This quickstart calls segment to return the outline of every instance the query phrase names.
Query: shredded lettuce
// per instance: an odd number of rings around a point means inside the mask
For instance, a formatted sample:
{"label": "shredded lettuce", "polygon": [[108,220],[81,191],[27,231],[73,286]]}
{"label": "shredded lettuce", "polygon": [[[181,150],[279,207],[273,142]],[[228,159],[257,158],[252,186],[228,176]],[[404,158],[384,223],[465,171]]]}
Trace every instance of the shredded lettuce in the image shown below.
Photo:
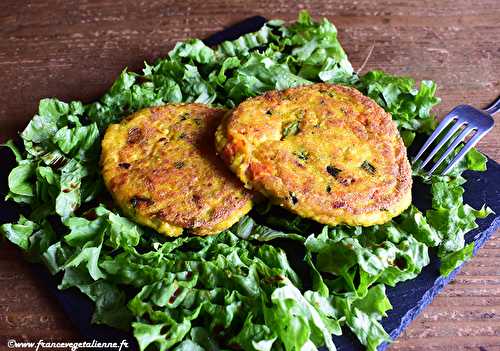
{"label": "shredded lettuce", "polygon": [[[486,170],[486,157],[472,149],[449,176],[426,177],[417,171],[414,176],[431,185],[432,208],[424,212],[413,206],[389,223],[371,227],[323,226],[270,206],[259,206],[228,230],[211,237],[186,237],[168,239],[125,218],[107,201],[98,166],[101,136],[108,125],[141,108],[173,102],[196,102],[232,107],[245,99],[272,89],[282,89],[321,81],[355,86],[392,114],[407,147],[417,135],[431,132],[436,123],[430,109],[440,101],[435,95],[436,85],[430,81],[422,81],[417,89],[412,79],[374,71],[357,76],[337,38],[336,27],[326,19],[316,23],[307,12],[300,12],[297,22],[287,26],[281,21],[270,21],[259,30],[213,48],[196,39],[181,42],[165,57],[150,65],[146,63],[142,73],[123,71],[107,93],[96,102],[85,104],[78,101],[67,103],[54,98],[41,100],[38,111],[21,134],[23,145],[20,149],[11,142],[5,144],[15,155],[17,164],[8,177],[9,192],[7,198],[31,209],[16,222],[0,225],[1,235],[25,251],[30,260],[44,263],[52,274],[62,274],[60,289],[77,288],[95,303],[94,322],[132,331],[141,349],[178,350],[314,350],[324,345],[330,350],[336,350],[331,335],[338,335],[348,327],[368,350],[375,350],[380,343],[391,340],[380,322],[392,307],[385,293],[386,287],[416,277],[429,262],[429,250],[436,250],[442,262],[441,273],[447,275],[472,255],[473,245],[464,246],[464,234],[477,226],[475,221],[492,213],[487,207],[477,210],[463,203],[463,170]],[[304,255],[300,271],[291,258]],[[308,272],[310,285],[302,283],[305,268]]]}
{"label": "shredded lettuce", "polygon": [[415,82],[412,78],[389,75],[381,71],[371,71],[359,78],[355,85],[359,90],[363,92],[374,100],[388,112],[390,112],[400,131],[407,147],[410,145],[416,133],[427,133],[431,131],[435,128],[436,122],[435,118],[431,114],[432,107],[439,103],[440,99],[434,95],[437,88],[434,82],[425,80],[421,82],[418,90],[415,86]]}

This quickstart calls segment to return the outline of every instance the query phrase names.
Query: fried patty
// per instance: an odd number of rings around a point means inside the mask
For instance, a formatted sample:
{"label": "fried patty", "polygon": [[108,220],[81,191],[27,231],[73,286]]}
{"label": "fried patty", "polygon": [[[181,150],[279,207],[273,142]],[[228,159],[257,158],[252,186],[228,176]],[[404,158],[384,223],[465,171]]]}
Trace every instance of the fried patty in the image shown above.
{"label": "fried patty", "polygon": [[321,223],[332,225],[341,224],[369,226],[386,222],[406,209],[411,204],[411,170],[406,153],[406,149],[391,116],[372,100],[353,88],[327,84],[316,84],[280,91],[273,91],[245,101],[228,114],[216,132],[216,148],[223,159],[248,188],[257,190],[278,204],[303,217],[311,218]]}
{"label": "fried patty", "polygon": [[122,211],[137,222],[150,227],[168,236],[180,236],[185,228],[194,235],[209,235],[223,231],[232,225],[251,209],[251,195],[216,155],[214,147],[214,133],[226,110],[211,108],[201,104],[176,104],[144,109],[124,119],[121,124],[109,125],[102,142],[101,166],[105,184]]}

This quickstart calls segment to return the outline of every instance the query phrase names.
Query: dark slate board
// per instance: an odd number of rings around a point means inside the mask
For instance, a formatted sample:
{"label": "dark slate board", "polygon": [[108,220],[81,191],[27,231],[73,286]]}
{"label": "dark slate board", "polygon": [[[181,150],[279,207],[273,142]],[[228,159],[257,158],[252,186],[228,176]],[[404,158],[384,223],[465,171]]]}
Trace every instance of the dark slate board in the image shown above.
{"label": "dark slate board", "polygon": [[[433,255],[429,264],[416,279],[400,283],[394,288],[388,288],[387,294],[394,308],[388,312],[388,316],[381,323],[394,340],[399,335],[433,299],[445,285],[453,279],[460,269],[460,266],[449,276],[445,278],[439,276],[439,263],[437,257]],[[137,349],[137,344],[131,335],[106,326],[91,325],[92,305],[89,299],[75,289],[70,289],[63,291],[57,290],[57,285],[60,280],[60,276],[52,277],[42,265],[32,265],[33,269],[42,285],[45,285],[60,303],[71,321],[79,330],[83,339],[90,341],[94,340],[105,342],[128,340],[131,349]],[[465,176],[468,181],[465,185],[465,202],[478,209],[485,203],[489,205],[497,215],[491,215],[485,219],[479,220],[479,227],[466,235],[467,244],[475,240],[474,255],[500,226],[500,167],[495,161],[489,159],[487,172],[466,172]],[[7,191],[7,175],[15,163],[14,159],[6,148],[1,148],[0,155],[2,166],[0,170],[0,223],[15,221],[23,210],[16,206],[3,200]],[[263,17],[255,16],[241,22],[221,32],[217,33],[204,41],[209,45],[216,45],[225,40],[233,40],[246,33],[258,30],[267,21]],[[362,346],[350,331],[344,329],[344,335],[333,338],[338,350],[347,351],[363,350]],[[430,192],[421,184],[414,184],[413,195],[415,204],[421,209],[427,208],[430,200],[424,196]],[[388,345],[384,344],[379,347],[380,351],[385,350]]]}

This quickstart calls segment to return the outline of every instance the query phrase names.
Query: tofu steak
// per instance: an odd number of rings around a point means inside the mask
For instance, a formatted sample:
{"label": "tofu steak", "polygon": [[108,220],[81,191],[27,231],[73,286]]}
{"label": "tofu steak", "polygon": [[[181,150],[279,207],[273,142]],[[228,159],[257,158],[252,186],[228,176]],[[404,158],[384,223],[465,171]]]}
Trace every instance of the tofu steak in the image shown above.
{"label": "tofu steak", "polygon": [[226,111],[209,107],[201,104],[174,104],[144,109],[126,118],[119,124],[109,125],[102,142],[101,166],[104,182],[117,204],[125,214],[140,224],[150,227],[168,236],[178,236],[187,231],[196,235],[209,235],[224,231],[238,220],[252,208],[251,194],[216,155],[214,147],[214,132]]}
{"label": "tofu steak", "polygon": [[303,217],[314,219],[318,222],[331,225],[343,224],[368,226],[385,223],[405,210],[411,204],[411,170],[406,153],[406,149],[391,116],[372,100],[353,88],[322,83],[279,91],[272,91],[260,96],[246,100],[227,115],[216,134],[216,149],[232,170],[243,182],[247,188],[256,190],[268,197],[273,202]]}

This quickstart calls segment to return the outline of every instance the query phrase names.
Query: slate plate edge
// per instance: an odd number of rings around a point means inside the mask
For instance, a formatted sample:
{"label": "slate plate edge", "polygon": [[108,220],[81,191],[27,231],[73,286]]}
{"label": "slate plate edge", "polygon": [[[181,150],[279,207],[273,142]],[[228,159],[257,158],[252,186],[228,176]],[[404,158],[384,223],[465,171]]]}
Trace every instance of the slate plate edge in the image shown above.
{"label": "slate plate edge", "polygon": [[[446,277],[440,277],[434,282],[434,287],[428,290],[424,293],[416,306],[408,310],[402,318],[400,326],[389,333],[394,342],[402,333],[434,299],[443,289],[448,284],[452,281],[461,270],[466,263],[471,261],[467,260]],[[475,256],[479,250],[491,237],[500,227],[500,216],[497,216],[491,223],[488,228],[480,233],[477,238],[473,238],[474,244],[473,256]],[[392,344],[385,342],[378,347],[378,351],[384,351]]]}

